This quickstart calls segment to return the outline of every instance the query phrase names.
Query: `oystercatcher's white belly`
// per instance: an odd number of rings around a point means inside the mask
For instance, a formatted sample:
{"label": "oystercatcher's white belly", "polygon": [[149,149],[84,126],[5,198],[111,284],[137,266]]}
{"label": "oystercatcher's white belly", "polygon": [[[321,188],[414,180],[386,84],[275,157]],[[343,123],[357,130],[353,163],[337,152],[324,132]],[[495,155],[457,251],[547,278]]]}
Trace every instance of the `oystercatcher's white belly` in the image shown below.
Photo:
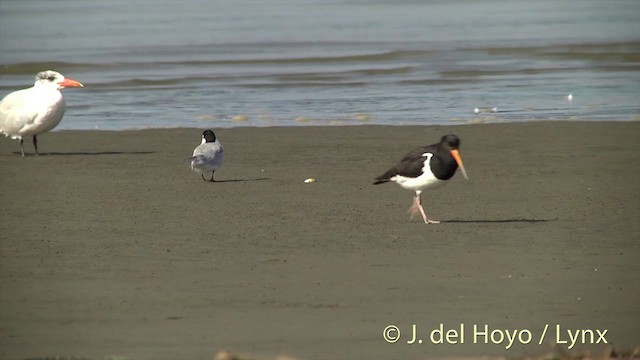
{"label": "oystercatcher's white belly", "polygon": [[416,191],[428,189],[434,189],[443,186],[447,182],[435,177],[430,168],[430,161],[433,155],[430,153],[425,153],[426,158],[423,163],[422,174],[415,178],[397,175],[389,179],[397,183],[403,188]]}
{"label": "oystercatcher's white belly", "polygon": [[438,188],[446,184],[446,181],[438,179],[429,171],[423,174],[416,178],[412,178],[406,177],[399,175],[394,176],[391,180],[397,183],[402,187],[406,189],[414,190],[415,191],[419,190],[432,189]]}

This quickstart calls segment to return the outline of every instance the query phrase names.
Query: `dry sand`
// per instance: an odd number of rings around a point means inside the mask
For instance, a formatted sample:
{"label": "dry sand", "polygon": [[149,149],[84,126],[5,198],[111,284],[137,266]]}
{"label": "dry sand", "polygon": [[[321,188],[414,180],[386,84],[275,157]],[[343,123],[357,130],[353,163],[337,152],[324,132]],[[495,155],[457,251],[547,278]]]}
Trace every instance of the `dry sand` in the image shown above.
{"label": "dry sand", "polygon": [[[281,354],[307,359],[419,359],[468,356],[533,356],[551,351],[557,339],[556,324],[561,328],[560,341],[570,339],[565,330],[607,330],[605,339],[616,348],[629,349],[640,343],[640,122],[538,122],[517,124],[410,127],[378,126],[220,129],[216,132],[226,149],[226,162],[217,174],[218,183],[203,182],[185,160],[200,140],[200,128],[113,132],[63,131],[40,136],[41,156],[20,157],[18,142],[0,138],[0,358],[8,360],[62,356],[102,359],[109,355],[127,359],[210,359],[222,349],[263,359]],[[370,182],[415,146],[435,142],[445,133],[456,133],[462,138],[462,153],[471,181],[456,176],[445,188],[422,194],[428,215],[445,222],[429,226],[406,215],[413,194],[394,184],[373,186]],[[531,332],[530,344],[485,344],[481,335],[474,344],[473,327]],[[428,334],[443,322],[445,330],[465,328],[464,343],[433,345]],[[401,340],[391,345],[382,338],[383,329],[390,324],[400,326]],[[573,351],[602,351],[607,345],[578,343]],[[413,323],[424,343],[409,345]],[[542,345],[537,345],[545,324],[551,325]],[[30,137],[24,144],[31,153]],[[304,184],[310,176],[318,182]]]}

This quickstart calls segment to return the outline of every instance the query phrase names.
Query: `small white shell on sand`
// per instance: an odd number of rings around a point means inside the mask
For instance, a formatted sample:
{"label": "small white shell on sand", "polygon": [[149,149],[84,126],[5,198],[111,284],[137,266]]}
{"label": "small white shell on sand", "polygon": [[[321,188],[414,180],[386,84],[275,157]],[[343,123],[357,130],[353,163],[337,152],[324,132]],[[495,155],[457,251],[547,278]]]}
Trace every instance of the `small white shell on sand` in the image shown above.
{"label": "small white shell on sand", "polygon": [[316,181],[316,179],[312,178],[308,178],[304,180],[304,183],[312,183]]}

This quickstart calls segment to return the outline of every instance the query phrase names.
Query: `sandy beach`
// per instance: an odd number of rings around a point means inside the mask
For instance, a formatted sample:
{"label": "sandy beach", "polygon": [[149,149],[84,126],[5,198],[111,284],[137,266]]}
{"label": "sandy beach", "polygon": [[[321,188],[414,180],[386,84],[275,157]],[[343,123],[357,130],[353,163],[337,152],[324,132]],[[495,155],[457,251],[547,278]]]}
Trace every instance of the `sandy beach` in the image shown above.
{"label": "sandy beach", "polygon": [[[528,123],[454,126],[369,126],[240,128],[215,130],[225,149],[225,163],[216,174],[217,183],[203,182],[185,160],[200,141],[201,129],[160,129],[133,131],[60,131],[39,136],[40,156],[20,157],[18,141],[0,138],[0,358],[8,360],[64,356],[91,359],[210,359],[222,349],[262,360],[284,354],[301,359],[422,359],[481,356],[525,357],[553,352],[553,346],[568,349],[569,331],[596,335],[581,337],[571,351],[603,351],[609,346],[628,350],[640,345],[640,220],[640,122],[536,122]],[[462,138],[461,152],[470,180],[456,175],[445,188],[423,194],[424,208],[442,224],[427,225],[406,215],[413,195],[395,184],[372,185],[372,181],[414,147],[433,143],[449,132]],[[486,325],[489,332],[497,329],[524,336],[512,344],[473,333]],[[447,344],[434,344],[430,336],[440,325],[459,334]],[[396,343],[384,341],[383,330],[393,324],[401,331]],[[416,342],[410,345],[414,323],[418,332]],[[25,140],[25,150],[32,154],[31,138]],[[596,343],[603,331],[607,344]]]}

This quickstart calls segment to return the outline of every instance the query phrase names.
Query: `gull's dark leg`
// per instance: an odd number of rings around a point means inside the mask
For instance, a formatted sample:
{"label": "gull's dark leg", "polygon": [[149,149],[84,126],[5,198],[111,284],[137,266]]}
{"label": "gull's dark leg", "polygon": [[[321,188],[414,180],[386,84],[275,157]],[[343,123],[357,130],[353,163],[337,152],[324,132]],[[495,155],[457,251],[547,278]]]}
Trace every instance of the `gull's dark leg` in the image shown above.
{"label": "gull's dark leg", "polygon": [[214,177],[214,172],[216,171],[212,171],[211,180],[210,178],[209,182],[215,182]]}
{"label": "gull's dark leg", "polygon": [[207,181],[202,173],[201,176],[203,180],[203,181]]}
{"label": "gull's dark leg", "polygon": [[37,139],[36,135],[33,135],[33,143],[35,150],[36,155],[39,155],[37,144]]}

